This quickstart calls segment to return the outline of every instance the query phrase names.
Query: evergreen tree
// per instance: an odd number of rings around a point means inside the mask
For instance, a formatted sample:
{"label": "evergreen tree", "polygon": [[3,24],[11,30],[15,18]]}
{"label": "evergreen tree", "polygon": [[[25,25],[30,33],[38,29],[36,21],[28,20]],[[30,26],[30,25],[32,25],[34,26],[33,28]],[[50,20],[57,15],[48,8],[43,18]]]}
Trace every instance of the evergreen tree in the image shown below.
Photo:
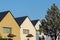
{"label": "evergreen tree", "polygon": [[55,39],[56,40],[57,32],[57,30],[60,30],[60,10],[58,8],[55,4],[53,4],[50,9],[47,10],[47,16],[46,14],[45,19],[42,20],[42,25],[46,31],[46,32],[50,34],[52,38],[54,35]]}

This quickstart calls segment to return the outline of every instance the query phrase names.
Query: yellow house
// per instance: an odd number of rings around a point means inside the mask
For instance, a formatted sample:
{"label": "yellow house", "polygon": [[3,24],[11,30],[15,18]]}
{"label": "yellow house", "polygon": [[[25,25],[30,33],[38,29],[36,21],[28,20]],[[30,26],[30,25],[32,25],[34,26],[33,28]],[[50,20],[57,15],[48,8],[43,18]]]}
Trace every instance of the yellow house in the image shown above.
{"label": "yellow house", "polygon": [[3,11],[5,12],[0,12],[0,36],[2,36],[4,38],[10,39],[10,38],[14,40],[20,40],[20,29],[19,25],[18,25],[10,11]]}

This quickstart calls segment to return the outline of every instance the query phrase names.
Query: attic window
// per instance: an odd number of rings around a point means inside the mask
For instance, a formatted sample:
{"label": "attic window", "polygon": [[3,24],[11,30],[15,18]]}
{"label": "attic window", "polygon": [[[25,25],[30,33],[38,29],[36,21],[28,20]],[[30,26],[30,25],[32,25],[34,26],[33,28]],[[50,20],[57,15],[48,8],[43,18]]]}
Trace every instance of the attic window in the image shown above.
{"label": "attic window", "polygon": [[29,34],[29,30],[27,29],[23,29],[23,33],[25,34]]}

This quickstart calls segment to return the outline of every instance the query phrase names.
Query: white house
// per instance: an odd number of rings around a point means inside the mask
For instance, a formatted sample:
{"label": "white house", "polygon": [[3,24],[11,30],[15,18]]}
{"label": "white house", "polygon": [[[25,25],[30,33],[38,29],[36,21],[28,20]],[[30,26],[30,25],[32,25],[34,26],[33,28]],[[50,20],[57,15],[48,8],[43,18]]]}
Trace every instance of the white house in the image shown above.
{"label": "white house", "polygon": [[34,26],[36,30],[36,40],[39,40],[39,30],[38,32],[39,28],[39,27],[41,24],[39,20],[33,20],[31,21]]}
{"label": "white house", "polygon": [[40,40],[42,37],[43,35],[46,39],[46,37],[42,31],[41,34],[39,32],[41,24],[40,20],[39,19],[37,20],[33,20],[31,21],[34,26],[35,26],[36,30],[36,40]]}
{"label": "white house", "polygon": [[36,40],[36,30],[35,29],[28,16],[23,16],[25,17],[21,17],[15,18],[17,22],[21,28],[20,30],[21,40]]}

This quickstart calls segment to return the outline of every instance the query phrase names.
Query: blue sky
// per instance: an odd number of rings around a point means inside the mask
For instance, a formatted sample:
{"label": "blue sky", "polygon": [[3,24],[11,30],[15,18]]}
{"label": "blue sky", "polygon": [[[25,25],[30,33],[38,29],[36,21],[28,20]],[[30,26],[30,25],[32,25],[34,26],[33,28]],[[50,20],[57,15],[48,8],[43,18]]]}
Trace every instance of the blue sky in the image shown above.
{"label": "blue sky", "polygon": [[0,0],[0,12],[3,11],[5,11],[10,10],[11,12],[14,16],[15,17],[28,16],[30,16],[28,17],[32,20],[39,19],[41,20],[45,18],[46,13],[48,9],[48,7],[49,9],[54,2],[58,7],[59,9],[60,7],[60,0]]}

